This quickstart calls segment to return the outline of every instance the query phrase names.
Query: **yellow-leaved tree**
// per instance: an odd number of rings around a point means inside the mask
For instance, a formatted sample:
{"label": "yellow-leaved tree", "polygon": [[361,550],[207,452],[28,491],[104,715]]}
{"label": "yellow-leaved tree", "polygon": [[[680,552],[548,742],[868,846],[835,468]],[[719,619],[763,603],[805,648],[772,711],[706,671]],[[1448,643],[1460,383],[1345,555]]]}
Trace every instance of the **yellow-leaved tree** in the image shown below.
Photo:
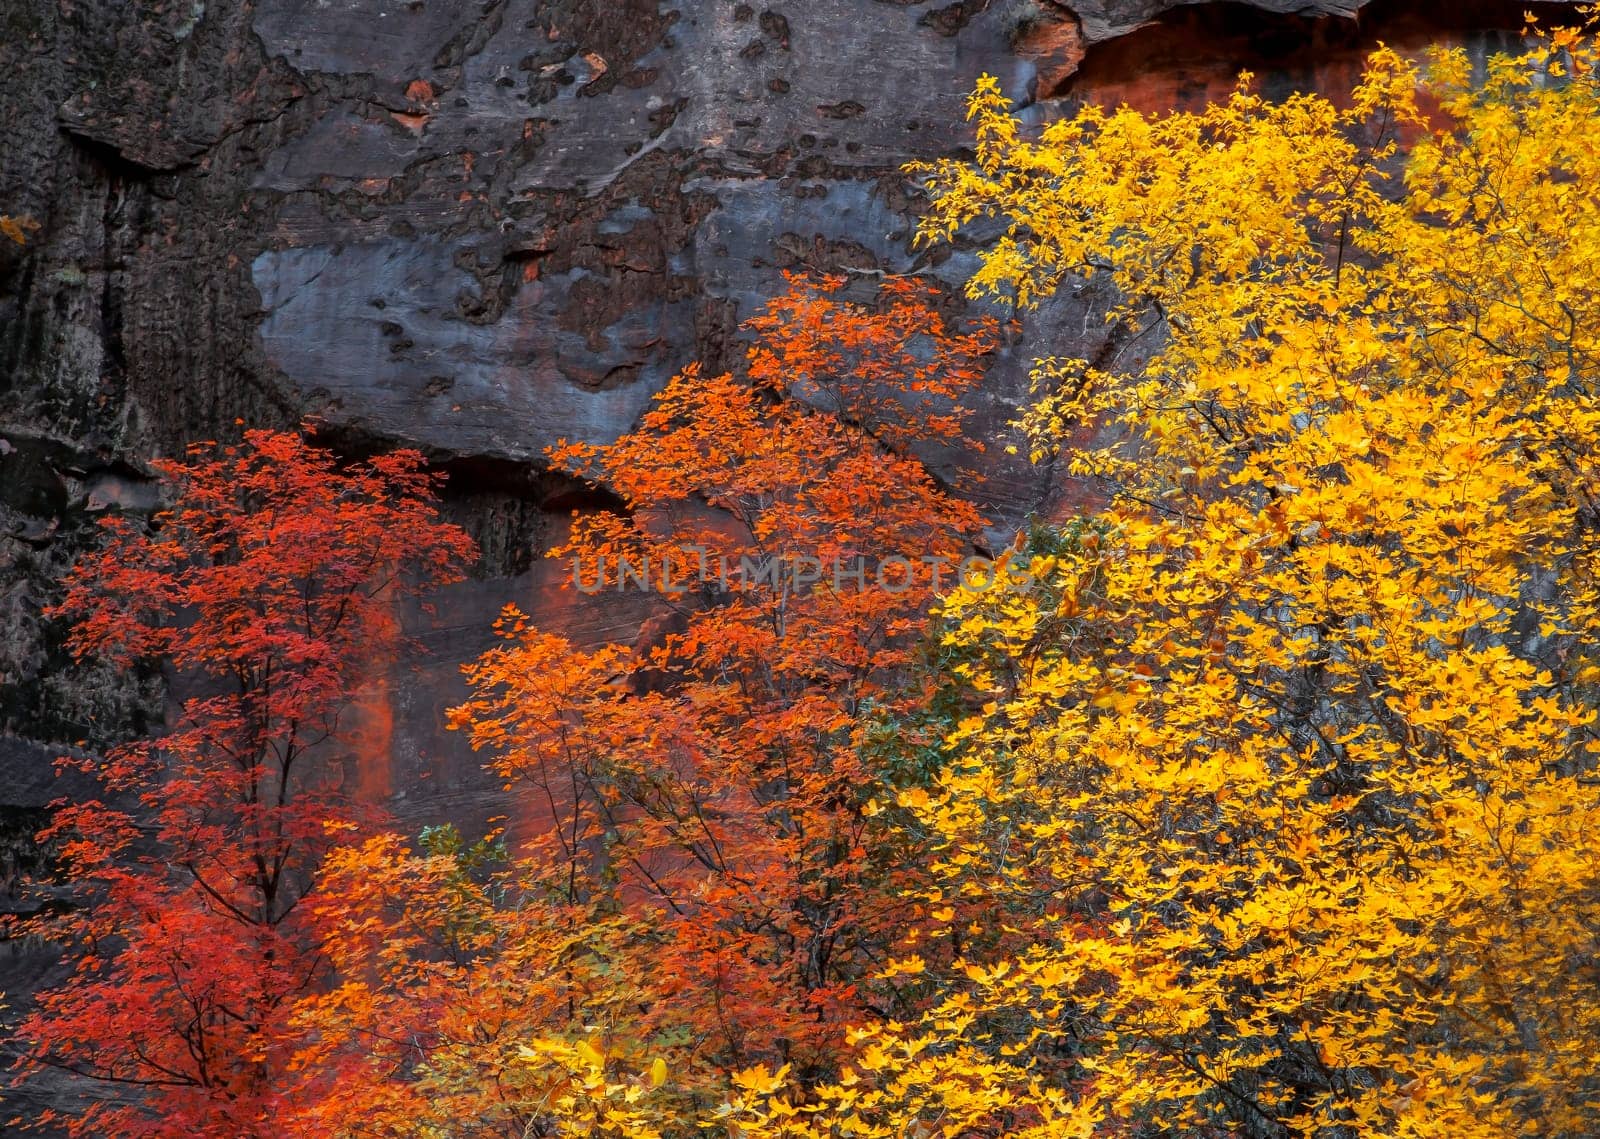
{"label": "yellow-leaved tree", "polygon": [[[1595,724],[1600,662],[1600,406],[1600,50],[1588,35],[1561,30],[1474,76],[1464,54],[1440,52],[1425,69],[1380,50],[1350,99],[1263,100],[1248,88],[1201,112],[1155,116],[1087,108],[1030,139],[991,79],[973,96],[977,160],[927,168],[933,206],[923,233],[941,241],[981,216],[1006,225],[970,289],[1033,303],[1073,278],[1108,276],[1120,290],[1112,334],[1157,345],[1137,367],[1092,369],[1081,361],[1043,360],[1028,428],[1041,454],[1076,423],[1121,424],[1123,442],[1064,456],[1079,475],[1104,481],[1108,509],[1018,545],[1015,574],[945,599],[945,652],[975,711],[952,729],[940,785],[902,795],[935,861],[934,912],[952,920],[903,950],[898,970],[923,973],[927,1013],[857,1031],[853,1063],[832,1087],[784,1089],[778,1073],[748,1073],[726,1115],[747,1136],[1584,1136],[1600,1131],[1600,793]],[[971,945],[936,973],[929,940]]]}

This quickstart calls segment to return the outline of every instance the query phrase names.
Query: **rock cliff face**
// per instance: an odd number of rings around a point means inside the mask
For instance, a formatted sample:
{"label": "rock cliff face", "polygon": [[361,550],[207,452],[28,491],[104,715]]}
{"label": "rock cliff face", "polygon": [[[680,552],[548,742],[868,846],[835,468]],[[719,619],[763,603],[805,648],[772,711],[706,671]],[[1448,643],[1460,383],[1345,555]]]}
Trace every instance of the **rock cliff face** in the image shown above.
{"label": "rock cliff face", "polygon": [[[352,778],[414,820],[450,814],[469,824],[504,808],[463,747],[441,730],[441,709],[460,694],[456,665],[484,647],[492,613],[512,599],[580,640],[631,638],[648,609],[641,598],[595,606],[555,588],[563,569],[538,559],[580,498],[538,468],[542,447],[560,436],[604,441],[627,429],[666,377],[690,358],[721,368],[738,357],[737,327],[788,269],[929,274],[955,289],[973,265],[967,253],[910,249],[918,198],[898,170],[903,162],[962,150],[964,98],[979,73],[992,72],[1040,120],[1089,97],[1164,109],[1225,89],[1246,65],[1276,88],[1345,84],[1377,38],[1408,47],[1444,37],[1491,48],[1515,35],[1525,4],[1337,0],[1199,4],[1162,0],[114,0],[9,0],[0,7],[0,212],[31,215],[41,224],[26,250],[0,241],[0,829],[26,834],[51,796],[50,757],[161,723],[162,679],[68,667],[57,628],[39,614],[102,509],[150,509],[156,497],[144,460],[251,424],[289,424],[315,414],[341,447],[416,444],[452,470],[451,509],[483,542],[479,577],[442,598],[439,618],[418,627],[428,658],[376,681],[367,712],[373,745]],[[1100,298],[1085,292],[1036,313],[998,359],[976,415],[981,434],[999,435],[1021,393],[1027,360],[1046,351],[1093,355]],[[1029,511],[1059,508],[1073,493],[1043,473],[987,458],[988,481],[972,488],[1003,532]]]}

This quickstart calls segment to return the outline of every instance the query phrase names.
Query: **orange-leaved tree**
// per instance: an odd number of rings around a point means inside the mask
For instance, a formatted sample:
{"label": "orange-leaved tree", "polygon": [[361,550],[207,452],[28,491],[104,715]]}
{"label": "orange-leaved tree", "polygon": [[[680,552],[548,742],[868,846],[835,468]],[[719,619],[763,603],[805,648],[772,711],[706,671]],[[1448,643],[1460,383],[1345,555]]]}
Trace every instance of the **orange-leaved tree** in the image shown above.
{"label": "orange-leaved tree", "polygon": [[866,724],[913,698],[904,684],[938,580],[950,581],[982,525],[973,506],[940,488],[917,457],[917,446],[955,441],[961,428],[958,400],[978,381],[993,322],[958,331],[939,316],[937,294],[922,282],[890,279],[872,310],[843,300],[844,280],[830,279],[813,288],[797,280],[748,325],[757,335],[746,378],[708,377],[691,368],[666,388],[637,431],[606,447],[558,446],[555,460],[619,494],[628,511],[582,517],[556,557],[569,557],[580,581],[610,566],[648,566],[690,586],[677,605],[683,629],[647,654],[653,689],[623,701],[589,690],[555,725],[548,708],[519,691],[526,662],[548,651],[549,640],[529,630],[486,657],[471,674],[477,695],[460,713],[505,775],[549,788],[546,774],[572,730],[597,732],[580,761],[592,793],[559,802],[567,843],[558,855],[587,878],[583,890],[615,892],[620,904],[658,914],[662,999],[650,1016],[660,1027],[694,1034],[697,1059],[721,1071],[772,1057],[807,1071],[828,1069],[844,1022],[871,1005],[859,988],[891,928],[906,919],[891,869],[875,856],[869,802],[880,779],[861,743]]}
{"label": "orange-leaved tree", "polygon": [[294,1001],[323,981],[325,963],[310,905],[326,853],[365,813],[341,787],[339,762],[351,703],[374,663],[385,664],[399,634],[393,602],[453,579],[472,548],[465,533],[437,518],[434,478],[417,452],[399,451],[349,466],[293,433],[251,430],[237,446],[192,448],[188,462],[157,462],[173,500],[146,528],[119,514],[106,519],[103,547],[79,563],[55,612],[73,623],[69,646],[79,657],[166,663],[186,697],[170,731],[76,763],[103,783],[107,798],[63,806],[48,831],[80,893],[76,907],[35,930],[64,943],[75,967],[67,981],[45,993],[18,1032],[27,1071],[50,1066],[111,1087],[81,1114],[61,1121],[72,1135],[263,1136],[279,1133],[272,1119],[288,1052],[281,1033]]}
{"label": "orange-leaved tree", "polygon": [[[895,708],[920,701],[906,685],[937,576],[947,586],[982,525],[973,506],[944,492],[918,458],[918,447],[952,441],[994,332],[987,322],[962,330],[946,324],[926,286],[891,279],[868,307],[844,300],[842,280],[813,287],[799,282],[747,325],[756,335],[746,376],[708,376],[692,366],[669,383],[636,430],[608,446],[559,445],[554,461],[619,495],[624,511],[578,516],[563,548],[581,589],[635,587],[644,569],[674,621],[652,648],[580,648],[509,608],[499,627],[504,640],[468,669],[471,697],[453,716],[520,798],[526,844],[502,870],[472,879],[456,856],[389,845],[350,855],[349,881],[372,917],[351,932],[348,982],[303,1012],[326,1050],[307,1064],[343,1065],[348,1075],[319,1108],[320,1127],[395,1135],[421,1117],[461,1134],[685,1135],[716,1108],[737,1071],[759,1061],[827,1073],[848,1022],[892,1010],[893,990],[864,986],[911,912],[902,901],[892,837],[867,810],[891,772],[867,738]],[[400,952],[381,954],[388,928],[406,930]],[[394,883],[394,890],[360,890],[358,881]]]}

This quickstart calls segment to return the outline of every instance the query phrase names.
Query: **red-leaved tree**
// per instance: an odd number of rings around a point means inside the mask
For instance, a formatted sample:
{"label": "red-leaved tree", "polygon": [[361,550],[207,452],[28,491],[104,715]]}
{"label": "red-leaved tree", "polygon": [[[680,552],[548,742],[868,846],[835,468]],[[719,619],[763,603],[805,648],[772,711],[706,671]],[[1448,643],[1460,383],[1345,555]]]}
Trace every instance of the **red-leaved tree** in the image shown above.
{"label": "red-leaved tree", "polygon": [[158,462],[174,502],[147,530],[117,515],[107,519],[104,546],[74,569],[56,613],[74,623],[69,646],[80,657],[165,662],[190,694],[169,733],[111,749],[104,757],[81,762],[107,789],[107,799],[62,807],[48,832],[81,892],[81,905],[37,930],[64,943],[75,967],[67,982],[44,995],[17,1034],[27,1057],[21,1075],[53,1067],[108,1085],[105,1097],[62,1123],[74,1136],[271,1136],[289,1043],[282,1031],[293,1002],[320,983],[325,965],[310,907],[326,852],[364,827],[364,809],[341,785],[339,760],[349,738],[351,705],[375,662],[387,661],[399,637],[394,602],[455,579],[472,546],[465,533],[437,517],[434,479],[416,451],[399,451],[348,467],[291,432],[249,431],[239,446],[194,448],[187,463]]}

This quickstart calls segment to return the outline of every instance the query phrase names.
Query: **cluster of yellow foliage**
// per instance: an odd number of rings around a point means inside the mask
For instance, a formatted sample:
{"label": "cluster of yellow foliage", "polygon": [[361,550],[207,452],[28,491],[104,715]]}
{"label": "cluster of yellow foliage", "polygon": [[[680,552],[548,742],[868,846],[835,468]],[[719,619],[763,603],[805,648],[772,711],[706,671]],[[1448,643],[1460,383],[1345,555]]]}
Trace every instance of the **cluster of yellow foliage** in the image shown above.
{"label": "cluster of yellow foliage", "polygon": [[974,94],[977,162],[927,168],[934,205],[923,233],[942,240],[984,215],[1008,224],[970,288],[1033,303],[1075,276],[1109,276],[1124,298],[1108,317],[1113,333],[1159,347],[1126,373],[1055,359],[1040,363],[1041,400],[1026,422],[1039,453],[1079,421],[1122,423],[1123,443],[1066,457],[1074,471],[1107,487],[1107,510],[1017,550],[1028,574],[947,597],[945,648],[982,705],[946,741],[954,758],[934,789],[900,795],[925,833],[938,883],[926,902],[951,922],[908,935],[899,970],[916,971],[969,920],[956,910],[980,898],[994,928],[954,957],[925,1013],[858,1031],[851,1065],[833,1086],[787,1091],[777,1073],[750,1073],[726,1115],[747,1136],[923,1135],[1582,1136],[1600,1132],[1600,780],[1596,767],[1600,530],[1600,50],[1588,36],[1559,31],[1475,77],[1464,54],[1440,52],[1426,71],[1382,50],[1345,106],[1314,95],[1272,104],[1247,88],[1202,112],[1153,117],[1090,107],[1029,139],[990,78]]}
{"label": "cluster of yellow foliage", "polygon": [[657,1139],[663,1119],[681,1118],[690,1111],[667,1091],[668,1063],[637,1031],[637,1011],[647,991],[626,946],[639,931],[615,915],[513,892],[544,869],[507,860],[503,844],[486,841],[467,849],[451,827],[424,832],[423,850],[412,850],[391,834],[337,850],[324,868],[327,890],[315,906],[328,932],[322,947],[341,980],[327,991],[301,999],[293,1017],[299,1048],[276,1112],[285,1134],[388,1136],[531,1135],[559,1120],[560,1132],[598,1139]]}

